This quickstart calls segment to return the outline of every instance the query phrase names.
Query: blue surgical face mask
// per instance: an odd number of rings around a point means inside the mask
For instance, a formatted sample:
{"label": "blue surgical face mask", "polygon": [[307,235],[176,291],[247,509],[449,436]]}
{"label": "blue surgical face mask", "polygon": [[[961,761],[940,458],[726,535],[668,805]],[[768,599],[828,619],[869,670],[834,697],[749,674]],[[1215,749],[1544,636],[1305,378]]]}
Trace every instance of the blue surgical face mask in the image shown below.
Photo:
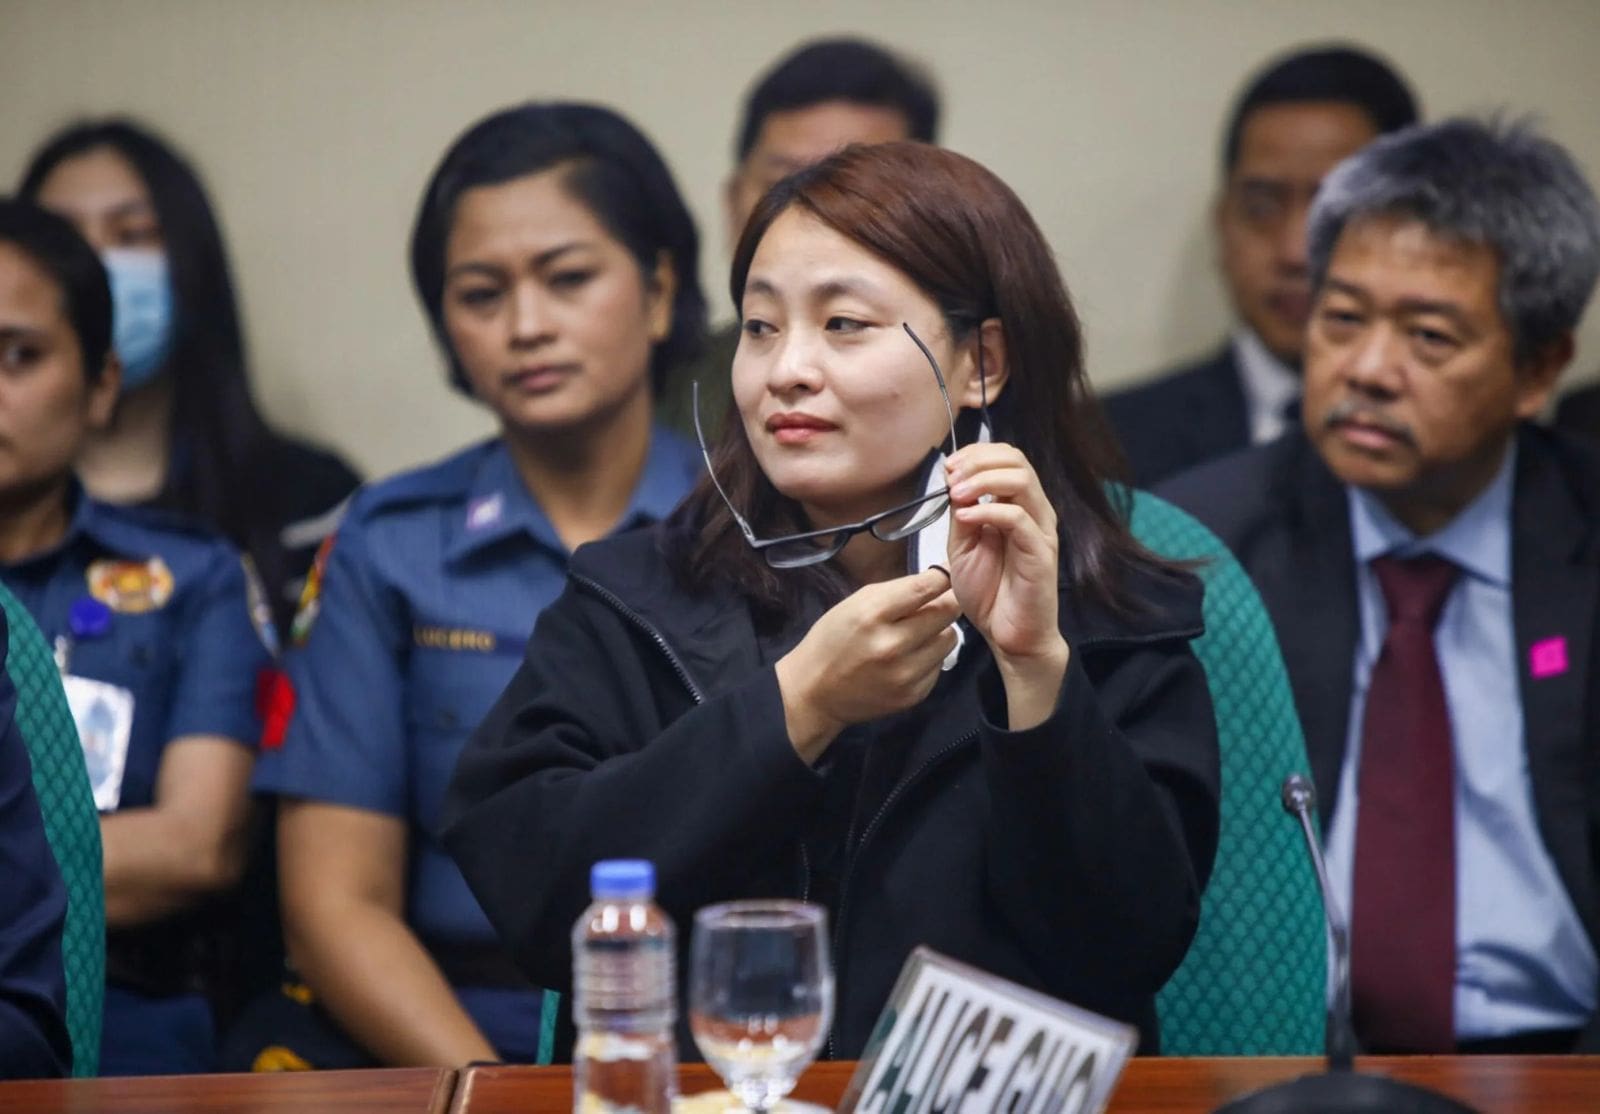
{"label": "blue surgical face mask", "polygon": [[111,248],[101,256],[109,276],[113,307],[113,344],[122,366],[121,392],[127,393],[149,383],[162,369],[170,352],[173,329],[173,298],[167,259],[162,251]]}

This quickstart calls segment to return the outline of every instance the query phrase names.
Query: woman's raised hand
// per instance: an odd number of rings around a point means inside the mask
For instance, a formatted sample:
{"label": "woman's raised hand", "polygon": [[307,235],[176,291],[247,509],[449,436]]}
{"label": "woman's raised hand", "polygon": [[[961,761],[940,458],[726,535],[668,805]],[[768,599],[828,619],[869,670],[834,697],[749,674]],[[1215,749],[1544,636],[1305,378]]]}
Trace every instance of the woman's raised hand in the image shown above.
{"label": "woman's raised hand", "polygon": [[1020,450],[1006,443],[972,443],[956,452],[946,463],[952,510],[948,549],[952,587],[963,613],[989,644],[1006,684],[1012,729],[1034,726],[1050,713],[1066,664],[1068,649],[1059,628],[1058,605],[1059,548],[1056,514],[1045,495],[1035,470]]}
{"label": "woman's raised hand", "polygon": [[793,650],[778,661],[776,668],[789,737],[799,756],[809,764],[815,762],[844,728],[915,706],[931,691],[939,676],[941,662],[957,643],[953,625],[961,611],[944,570],[935,568],[913,575],[864,586],[825,612]]}

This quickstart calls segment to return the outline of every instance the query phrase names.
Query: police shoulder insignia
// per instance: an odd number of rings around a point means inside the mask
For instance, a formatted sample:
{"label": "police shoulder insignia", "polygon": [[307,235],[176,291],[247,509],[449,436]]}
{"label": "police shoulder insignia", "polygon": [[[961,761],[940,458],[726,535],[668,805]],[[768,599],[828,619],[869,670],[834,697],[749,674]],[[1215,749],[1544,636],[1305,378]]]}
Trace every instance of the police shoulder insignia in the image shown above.
{"label": "police shoulder insignia", "polygon": [[107,558],[91,562],[86,572],[87,587],[91,596],[107,605],[112,611],[127,614],[144,613],[162,608],[171,598],[175,584],[171,570],[162,557],[153,556],[143,561]]}
{"label": "police shoulder insignia", "polygon": [[291,627],[291,645],[298,647],[303,645],[309,636],[320,609],[320,597],[326,562],[337,537],[336,533],[327,536],[318,548],[307,577]]}

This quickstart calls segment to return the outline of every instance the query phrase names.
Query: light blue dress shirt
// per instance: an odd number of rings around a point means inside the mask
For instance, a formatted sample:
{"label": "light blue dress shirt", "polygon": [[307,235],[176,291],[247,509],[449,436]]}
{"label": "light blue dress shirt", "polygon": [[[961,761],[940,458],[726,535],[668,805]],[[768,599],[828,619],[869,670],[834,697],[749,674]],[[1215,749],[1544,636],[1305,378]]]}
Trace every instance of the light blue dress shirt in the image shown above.
{"label": "light blue dress shirt", "polygon": [[1542,840],[1532,800],[1518,678],[1511,593],[1511,501],[1515,446],[1485,492],[1442,529],[1418,539],[1367,492],[1346,489],[1357,570],[1360,622],[1346,751],[1326,847],[1331,880],[1342,910],[1351,911],[1362,723],[1368,684],[1387,629],[1386,604],[1369,563],[1376,556],[1438,554],[1463,570],[1442,611],[1435,639],[1451,721],[1456,772],[1457,966],[1454,1004],[1457,1039],[1490,1038],[1537,1030],[1581,1027],[1595,1011],[1596,955]]}

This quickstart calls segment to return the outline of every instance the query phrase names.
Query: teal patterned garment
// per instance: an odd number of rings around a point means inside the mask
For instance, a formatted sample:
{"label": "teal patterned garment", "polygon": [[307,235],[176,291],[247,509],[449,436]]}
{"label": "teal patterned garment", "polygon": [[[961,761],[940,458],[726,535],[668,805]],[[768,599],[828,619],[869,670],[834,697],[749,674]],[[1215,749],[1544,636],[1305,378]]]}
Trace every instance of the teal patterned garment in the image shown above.
{"label": "teal patterned garment", "polygon": [[1297,822],[1280,807],[1280,784],[1290,772],[1310,773],[1304,740],[1272,622],[1250,579],[1218,538],[1185,512],[1143,491],[1133,493],[1130,528],[1144,546],[1168,558],[1204,561],[1195,570],[1205,583],[1204,616],[1207,631],[1192,647],[1207,674],[1218,728],[1222,781],[1220,840],[1197,934],[1185,960],[1157,997],[1164,1055],[1280,1055],[1321,1053],[1324,1042],[1326,947],[1320,899]]}
{"label": "teal patterned garment", "polygon": [[93,1076],[98,1068],[105,972],[105,926],[101,842],[98,818],[78,738],[52,652],[34,621],[9,590],[0,584],[0,598],[11,633],[6,667],[17,693],[16,723],[29,752],[34,784],[49,840],[68,892],[68,907],[62,947],[67,986],[67,1022],[73,1046],[73,1076]]}

